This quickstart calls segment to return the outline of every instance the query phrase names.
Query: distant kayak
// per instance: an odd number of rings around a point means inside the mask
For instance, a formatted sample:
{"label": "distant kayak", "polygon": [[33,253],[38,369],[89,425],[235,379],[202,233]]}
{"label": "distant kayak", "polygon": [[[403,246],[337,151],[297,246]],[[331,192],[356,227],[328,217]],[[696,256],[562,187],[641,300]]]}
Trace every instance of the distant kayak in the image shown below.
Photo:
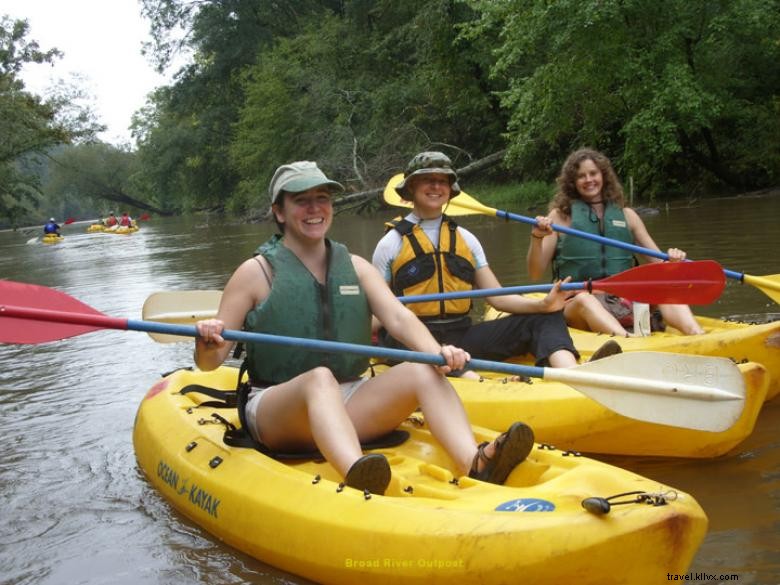
{"label": "distant kayak", "polygon": [[137,232],[140,228],[134,221],[132,226],[122,226],[116,225],[109,227],[107,227],[102,224],[96,224],[90,225],[87,229],[87,233],[93,233],[100,232],[108,234],[127,235]]}
{"label": "distant kayak", "polygon": [[[537,584],[584,583],[657,583],[660,575],[685,573],[705,534],[708,519],[693,497],[660,483],[594,460],[538,447],[510,475],[505,486],[497,486],[454,474],[452,462],[417,416],[398,429],[409,436],[401,444],[381,448],[392,466],[392,480],[385,496],[367,496],[355,489],[341,486],[341,477],[322,459],[274,459],[250,448],[230,447],[222,441],[227,426],[238,424],[236,408],[218,408],[212,398],[198,391],[182,393],[183,388],[192,384],[225,390],[236,388],[237,368],[222,367],[212,372],[179,370],[158,381],[145,395],[136,418],[133,437],[137,461],[151,484],[176,509],[224,542],[266,563],[320,583],[357,584],[436,583],[506,583],[521,580]],[[477,440],[490,440],[497,434],[475,428]]]}
{"label": "distant kayak", "polygon": [[140,229],[136,224],[131,226],[120,226],[112,232],[119,235],[128,235],[136,232]]}
{"label": "distant kayak", "polygon": [[45,244],[55,244],[60,243],[64,241],[64,236],[57,234],[52,233],[46,234],[42,237],[42,242]]}

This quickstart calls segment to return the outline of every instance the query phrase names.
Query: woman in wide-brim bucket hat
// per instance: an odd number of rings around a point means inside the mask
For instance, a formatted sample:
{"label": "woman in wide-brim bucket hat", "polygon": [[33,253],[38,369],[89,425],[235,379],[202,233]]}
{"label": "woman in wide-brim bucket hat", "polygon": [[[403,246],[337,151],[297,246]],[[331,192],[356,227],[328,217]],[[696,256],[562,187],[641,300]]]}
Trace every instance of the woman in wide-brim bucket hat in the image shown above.
{"label": "woman in wide-brim bucket hat", "polygon": [[404,173],[404,178],[395,188],[396,192],[405,200],[412,200],[412,196],[408,191],[409,180],[414,177],[426,174],[441,174],[445,175],[449,178],[451,193],[450,198],[457,196],[461,192],[457,181],[458,177],[456,171],[453,169],[451,160],[443,153],[435,151],[429,151],[417,154],[409,163]]}

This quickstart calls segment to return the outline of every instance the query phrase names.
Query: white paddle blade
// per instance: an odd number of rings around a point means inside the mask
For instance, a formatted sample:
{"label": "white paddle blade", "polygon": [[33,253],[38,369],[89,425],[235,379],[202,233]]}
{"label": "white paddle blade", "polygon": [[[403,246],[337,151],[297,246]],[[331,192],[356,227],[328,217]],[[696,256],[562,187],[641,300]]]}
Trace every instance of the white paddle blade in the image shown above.
{"label": "white paddle blade", "polygon": [[739,368],[727,358],[655,352],[628,352],[581,365],[571,369],[545,369],[545,379],[559,381],[567,384],[612,410],[630,418],[660,424],[713,432],[720,432],[732,427],[742,414],[745,402],[745,383]]}
{"label": "white paddle blade", "polygon": [[[218,290],[206,290],[204,291],[170,291],[154,293],[147,298],[142,308],[142,316],[144,320],[164,323],[188,325],[192,325],[200,320],[216,317],[222,293]],[[187,337],[151,332],[147,334],[157,342],[166,343],[192,341],[192,337]]]}

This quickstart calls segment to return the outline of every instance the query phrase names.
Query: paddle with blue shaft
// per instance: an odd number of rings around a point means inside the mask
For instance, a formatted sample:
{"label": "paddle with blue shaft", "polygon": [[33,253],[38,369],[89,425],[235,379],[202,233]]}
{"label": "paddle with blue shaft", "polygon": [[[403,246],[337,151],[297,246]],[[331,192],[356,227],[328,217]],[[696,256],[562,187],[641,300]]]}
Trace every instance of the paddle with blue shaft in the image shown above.
{"label": "paddle with blue shaft", "polygon": [[[596,290],[650,304],[669,303],[692,304],[709,304],[719,297],[725,285],[725,279],[721,266],[712,260],[685,263],[655,263],[642,265],[604,279],[584,282],[562,284],[561,289],[573,291],[585,290],[590,292]],[[216,316],[222,292],[215,290],[200,291],[167,291],[154,293],[146,299],[142,312],[143,319],[166,323],[192,324],[199,320]],[[405,304],[463,298],[476,298],[537,292],[549,292],[553,284],[539,284],[430,294],[399,297],[400,301]],[[150,335],[158,341],[165,342],[182,341],[182,338],[154,333]]]}
{"label": "paddle with blue shaft", "polygon": [[[537,224],[536,219],[518,214],[489,207],[481,203],[465,192],[461,191],[459,195],[451,199],[443,211],[449,216],[466,215],[477,213],[529,224],[533,226]],[[669,255],[663,252],[586,232],[552,223],[552,229],[559,232],[594,241],[606,245],[620,248],[636,253],[669,261]],[[761,277],[722,268],[724,274],[728,277],[753,286],[760,290],[774,301],[780,304],[780,274],[768,275]],[[401,198],[395,190],[395,186],[403,179],[403,174],[398,174],[391,178],[384,190],[383,195],[385,202],[391,205],[411,209],[411,203]]]}
{"label": "paddle with blue shaft", "polygon": [[[468,361],[467,368],[562,382],[616,412],[638,420],[699,430],[716,432],[729,429],[740,416],[744,406],[745,386],[740,370],[729,359],[666,353],[631,352],[565,369],[546,368],[475,359]],[[197,337],[196,326],[176,325],[108,316],[64,293],[43,286],[0,280],[0,343],[35,344],[59,340],[103,329],[128,330]],[[446,363],[441,355],[330,341],[326,341],[231,330],[224,330],[221,336],[230,341],[291,346],[299,349],[327,353],[346,352],[363,356],[438,365]]]}

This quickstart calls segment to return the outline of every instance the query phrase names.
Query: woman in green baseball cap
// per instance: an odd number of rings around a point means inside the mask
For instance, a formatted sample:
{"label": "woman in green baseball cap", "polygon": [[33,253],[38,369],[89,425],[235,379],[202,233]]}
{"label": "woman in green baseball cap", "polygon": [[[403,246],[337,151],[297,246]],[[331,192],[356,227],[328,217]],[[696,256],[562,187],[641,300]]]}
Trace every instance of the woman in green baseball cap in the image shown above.
{"label": "woman in green baseball cap", "polygon": [[253,387],[239,412],[248,432],[257,441],[276,451],[304,451],[316,447],[345,478],[346,485],[382,495],[392,478],[389,463],[383,454],[362,454],[361,442],[380,437],[395,429],[419,405],[431,430],[464,474],[501,484],[516,465],[525,458],[533,446],[533,434],[528,426],[518,422],[491,444],[477,445],[459,398],[444,374],[463,367],[470,356],[458,347],[439,344],[421,321],[395,298],[380,275],[366,259],[350,254],[346,247],[325,237],[333,221],[332,194],[342,189],[339,183],[329,179],[313,161],[299,161],[278,167],[268,187],[272,212],[281,232],[259,247],[254,256],[239,266],[225,286],[217,318],[199,321],[194,359],[201,370],[210,371],[223,363],[232,346],[220,335],[224,328],[369,345],[372,315],[376,315],[396,337],[415,350],[443,355],[447,365],[439,367],[405,362],[373,377],[363,377],[369,363],[365,357],[248,343],[246,366]]}

